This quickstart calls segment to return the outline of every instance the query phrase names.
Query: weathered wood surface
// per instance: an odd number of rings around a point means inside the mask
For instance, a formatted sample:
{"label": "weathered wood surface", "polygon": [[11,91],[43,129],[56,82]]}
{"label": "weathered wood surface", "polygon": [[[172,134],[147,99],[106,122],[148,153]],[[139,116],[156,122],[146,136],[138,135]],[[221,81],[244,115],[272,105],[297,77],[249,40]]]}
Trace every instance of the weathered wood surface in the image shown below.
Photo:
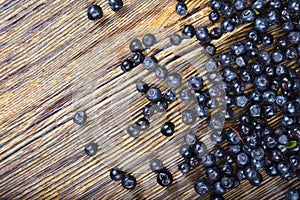
{"label": "weathered wood surface", "polygon": [[[110,10],[106,1],[96,1],[104,10],[105,18],[97,22],[88,21],[86,14],[86,7],[95,1],[79,0],[64,1],[60,0],[32,0],[20,1],[0,0],[0,158],[0,196],[6,199],[144,199],[207,199],[208,196],[201,198],[193,191],[193,182],[204,174],[203,167],[198,167],[186,176],[181,176],[176,167],[181,161],[177,148],[182,144],[182,136],[188,127],[182,125],[179,112],[189,105],[178,102],[171,105],[167,114],[158,115],[152,120],[151,128],[139,138],[134,140],[126,135],[124,131],[125,127],[141,116],[141,109],[148,101],[135,91],[135,83],[140,79],[164,89],[152,73],[145,71],[141,65],[124,75],[118,66],[121,60],[130,55],[128,47],[129,41],[134,38],[141,38],[145,33],[152,32],[158,39],[158,44],[150,50],[145,51],[147,55],[155,53],[161,64],[166,66],[170,71],[181,71],[185,78],[193,74],[201,74],[200,65],[205,58],[195,40],[186,41],[179,47],[174,47],[169,44],[168,35],[180,31],[184,24],[192,23],[196,26],[209,25],[207,0],[195,1],[186,1],[191,13],[182,19],[174,11],[176,1],[140,0],[124,0],[125,8],[116,14]],[[285,190],[291,186],[299,185],[298,180],[285,181],[278,178],[269,178],[264,174],[264,182],[260,188],[253,187],[245,180],[239,188],[226,193],[226,199],[281,199]],[[148,164],[150,159],[155,157],[162,159],[167,167],[174,174],[175,182],[170,188],[163,188],[157,185],[155,173],[150,172]],[[108,170],[113,167],[118,167],[133,174],[138,179],[138,187],[133,191],[127,191],[118,183],[110,181]],[[221,40],[214,42],[220,52],[242,35],[248,27],[240,27],[235,32],[223,36]],[[175,136],[167,139],[159,134],[159,127],[168,118],[177,125]],[[95,157],[86,157],[82,147],[89,141],[96,141],[101,148]],[[71,118],[77,110],[86,110],[89,118],[84,126],[75,125]],[[205,123],[198,130],[197,135],[204,140],[209,137]],[[198,63],[190,63],[190,59],[199,56]],[[271,124],[278,124],[278,120],[271,118]]]}

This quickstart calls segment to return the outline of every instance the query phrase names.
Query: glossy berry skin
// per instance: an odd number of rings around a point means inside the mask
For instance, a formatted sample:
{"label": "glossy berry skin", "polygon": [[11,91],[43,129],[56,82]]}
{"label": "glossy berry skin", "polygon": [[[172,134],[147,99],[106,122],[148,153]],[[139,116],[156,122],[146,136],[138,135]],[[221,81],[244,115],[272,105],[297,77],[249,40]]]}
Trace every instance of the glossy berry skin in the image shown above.
{"label": "glossy berry skin", "polygon": [[202,162],[205,166],[209,167],[214,165],[216,161],[214,155],[212,154],[208,154],[202,157]]}
{"label": "glossy berry skin", "polygon": [[247,0],[235,0],[234,2],[234,6],[237,11],[239,11],[244,10],[247,6]]}
{"label": "glossy berry skin", "polygon": [[85,144],[85,149],[84,149],[86,154],[89,156],[93,156],[96,155],[96,154],[98,150],[98,145],[96,143],[92,142],[88,143],[86,146]]}
{"label": "glossy berry skin", "polygon": [[222,29],[218,27],[215,27],[211,29],[210,34],[209,34],[211,39],[216,40],[220,38],[222,38],[220,37],[224,34],[223,33]]}
{"label": "glossy berry skin", "polygon": [[232,45],[231,46],[231,51],[235,56],[239,56],[245,53],[246,51],[245,46],[243,42],[237,42]]}
{"label": "glossy berry skin", "polygon": [[295,44],[296,45],[300,44],[300,31],[291,31],[290,33],[289,31],[288,38],[288,39],[291,44]]}
{"label": "glossy berry skin", "polygon": [[220,18],[220,15],[218,11],[214,11],[214,9],[209,15],[209,20],[213,22],[213,23],[217,22]]}
{"label": "glossy berry skin", "polygon": [[252,184],[250,185],[256,186],[260,186],[261,184],[263,179],[261,174],[257,174],[257,176],[253,178],[249,179],[249,182]]}
{"label": "glossy berry skin", "polygon": [[207,150],[207,148],[205,144],[205,143],[199,141],[199,142],[196,143],[194,147],[194,153],[193,151],[194,155],[195,155],[199,158],[203,157]]}
{"label": "glossy berry skin", "polygon": [[196,192],[197,193],[200,195],[202,195],[206,194],[211,191],[211,186],[209,182],[206,178],[202,178],[198,180],[194,183],[194,189]]}
{"label": "glossy berry skin", "polygon": [[79,125],[81,125],[85,123],[87,119],[87,116],[85,111],[79,111],[76,113],[75,114],[73,118],[73,122]]}
{"label": "glossy berry skin", "polygon": [[273,35],[271,34],[265,34],[262,38],[262,44],[266,47],[271,46],[273,44],[274,40]]}
{"label": "glossy berry skin", "polygon": [[235,179],[232,177],[228,176],[224,176],[221,180],[221,185],[226,189],[232,189],[234,186]]}
{"label": "glossy berry skin", "polygon": [[216,51],[216,47],[212,44],[206,44],[204,47],[205,52],[209,54],[211,56],[215,55]]}
{"label": "glossy berry skin", "polygon": [[152,87],[153,88],[149,88],[146,93],[146,96],[149,101],[154,102],[159,102],[157,101],[161,100],[162,96],[161,92],[158,88]]}
{"label": "glossy berry skin", "polygon": [[164,93],[164,97],[167,102],[171,103],[175,101],[176,101],[176,92],[174,90],[170,89],[166,90]]}
{"label": "glossy berry skin", "polygon": [[[225,67],[224,70],[223,74],[225,81],[230,82],[231,82],[235,79],[237,78],[238,74],[237,70],[235,68],[231,67]],[[223,60],[224,63],[223,64],[227,65],[227,63],[231,63],[230,59],[228,62],[224,62]]]}
{"label": "glossy berry skin", "polygon": [[183,174],[185,174],[189,173],[191,168],[190,167],[189,163],[188,162],[184,162],[182,163],[178,166],[178,170]]}
{"label": "glossy berry skin", "polygon": [[127,174],[127,176],[126,174],[122,180],[122,185],[125,189],[129,190],[133,190],[136,186],[137,183],[135,177],[134,177],[131,175]]}
{"label": "glossy berry skin", "polygon": [[170,122],[166,122],[161,128],[161,133],[166,136],[168,137],[173,135],[175,127],[175,126],[172,122],[168,121]]}
{"label": "glossy berry skin", "polygon": [[214,182],[213,188],[213,192],[216,194],[221,195],[225,194],[226,190],[222,185],[221,182],[216,182],[215,184]]}
{"label": "glossy berry skin", "polygon": [[156,159],[152,159],[150,162],[150,169],[154,172],[158,172],[162,170],[163,168],[163,162],[161,160],[154,158]]}
{"label": "glossy berry skin", "polygon": [[145,47],[149,48],[153,46],[156,42],[156,39],[154,35],[149,33],[145,35],[144,35],[142,39],[142,43],[143,43]]}
{"label": "glossy berry skin", "polygon": [[234,29],[234,24],[231,19],[226,19],[222,22],[221,27],[223,32],[226,33],[232,32]]}
{"label": "glossy berry skin", "polygon": [[250,23],[254,21],[255,21],[256,17],[256,16],[253,10],[251,9],[247,9],[243,11],[241,15],[242,21],[245,23]]}
{"label": "glossy berry skin", "polygon": [[226,67],[230,67],[232,65],[233,61],[233,57],[231,53],[229,52],[224,52],[226,53],[221,53],[219,57],[219,60],[222,66]]}
{"label": "glossy berry skin", "polygon": [[168,105],[169,105],[167,101],[163,98],[162,99],[157,102],[156,101],[155,108],[157,112],[164,112],[168,109]]}
{"label": "glossy berry skin", "polygon": [[196,90],[201,90],[203,87],[203,78],[198,76],[192,76],[188,81],[188,85],[191,89]]}
{"label": "glossy berry skin", "polygon": [[141,131],[144,131],[149,128],[150,124],[150,123],[147,118],[143,117],[144,118],[140,118],[136,123],[136,124]]}
{"label": "glossy berry skin", "polygon": [[259,32],[263,33],[266,32],[269,27],[269,20],[266,18],[258,17],[260,18],[256,18],[255,23],[255,29]]}
{"label": "glossy berry skin", "polygon": [[220,0],[210,0],[210,6],[213,10],[220,11],[222,6],[222,1]]}
{"label": "glossy berry skin", "polygon": [[300,198],[300,191],[295,188],[292,188],[288,190],[285,195],[286,200],[299,200]]}
{"label": "glossy berry skin", "polygon": [[129,126],[126,130],[127,134],[131,136],[131,137],[135,137],[135,138],[139,136],[140,131],[139,127],[135,124],[131,124],[133,125],[129,125]]}
{"label": "glossy berry skin", "polygon": [[94,20],[98,20],[102,18],[103,16],[103,12],[101,7],[96,5],[92,5],[88,7],[87,16],[88,14],[88,19],[96,21]]}
{"label": "glossy berry skin", "polygon": [[165,187],[166,187],[171,185],[173,181],[173,177],[171,173],[170,172],[166,170],[161,170],[163,171],[158,172],[157,177],[157,183],[162,186]]}
{"label": "glossy berry skin", "polygon": [[229,3],[225,3],[225,5],[224,3],[221,9],[221,11],[222,15],[226,18],[229,18],[233,16],[234,15],[236,11],[233,6]]}
{"label": "glossy berry skin", "polygon": [[129,48],[132,52],[139,51],[143,50],[142,49],[142,42],[138,39],[133,39],[130,43]]}
{"label": "glossy berry skin", "polygon": [[173,45],[178,46],[182,43],[182,37],[180,35],[176,34],[172,34],[170,37],[170,41]]}
{"label": "glossy berry skin", "polygon": [[110,178],[114,181],[122,180],[124,177],[124,172],[120,170],[113,168],[112,170],[111,168],[110,174]]}
{"label": "glossy berry skin", "polygon": [[153,105],[149,104],[150,105],[146,105],[143,109],[143,113],[144,117],[148,118],[148,119],[152,117],[155,113],[156,111]]}
{"label": "glossy berry skin", "polygon": [[123,60],[121,64],[121,69],[124,71],[122,72],[127,72],[134,68],[134,64],[131,60],[127,59],[126,59],[124,60]]}
{"label": "glossy berry skin", "polygon": [[195,33],[198,40],[201,41],[205,42],[206,41],[209,39],[209,33],[207,28],[205,27],[200,27],[198,28],[197,28]]}
{"label": "glossy berry skin", "polygon": [[254,9],[260,12],[263,12],[267,5],[267,1],[265,0],[257,0],[253,1],[251,5],[253,9]]}
{"label": "glossy berry skin", "polygon": [[207,168],[206,171],[206,175],[209,181],[219,181],[217,180],[221,179],[221,174],[218,168],[216,167],[209,167],[211,168]]}
{"label": "glossy berry skin", "polygon": [[220,168],[221,172],[225,175],[229,175],[229,176],[233,174],[233,169],[231,165],[229,164],[223,164]]}
{"label": "glossy berry skin", "polygon": [[245,95],[243,94],[244,95],[239,95],[235,97],[235,105],[239,108],[244,108],[247,104],[249,102],[249,98]]}
{"label": "glossy berry skin", "polygon": [[149,86],[145,83],[140,81],[140,82],[137,83],[136,88],[138,92],[142,93],[146,93],[149,88]]}
{"label": "glossy berry skin", "polygon": [[115,10],[115,12],[120,10],[123,6],[123,1],[121,0],[108,0],[109,5],[114,12]]}
{"label": "glossy berry skin", "polygon": [[194,29],[193,25],[185,25],[182,30],[182,35],[184,39],[190,39],[194,37],[196,33],[195,28]]}
{"label": "glossy berry skin", "polygon": [[131,60],[134,62],[135,66],[139,65],[139,64],[143,63],[143,62],[145,58],[142,52],[138,50],[136,50],[131,56]]}
{"label": "glossy berry skin", "polygon": [[284,61],[285,60],[285,56],[281,50],[276,50],[274,51],[273,51],[271,55],[272,59],[273,62],[276,63],[280,63]]}
{"label": "glossy berry skin", "polygon": [[186,5],[183,1],[178,1],[177,5],[176,3],[176,7],[175,9],[177,14],[181,16],[183,16],[187,14],[188,10],[187,6]]}

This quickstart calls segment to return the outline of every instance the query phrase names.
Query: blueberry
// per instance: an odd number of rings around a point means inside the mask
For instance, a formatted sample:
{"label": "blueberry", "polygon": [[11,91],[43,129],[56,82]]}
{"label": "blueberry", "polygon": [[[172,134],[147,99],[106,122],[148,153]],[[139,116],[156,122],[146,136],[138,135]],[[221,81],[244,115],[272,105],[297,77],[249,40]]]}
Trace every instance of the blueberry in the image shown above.
{"label": "blueberry", "polygon": [[263,70],[264,72],[264,67],[261,63],[257,62],[255,62],[251,64],[251,68],[254,74],[258,74],[256,75],[262,74]]}
{"label": "blueberry", "polygon": [[151,171],[156,172],[158,172],[162,170],[164,165],[163,166],[163,162],[159,159],[155,159],[157,158],[153,159],[150,161],[150,167]]}
{"label": "blueberry", "polygon": [[263,64],[269,64],[271,61],[271,57],[269,53],[265,51],[264,51],[260,53],[259,54],[259,58],[258,56],[259,61]]}
{"label": "blueberry", "polygon": [[136,123],[136,124],[141,131],[144,131],[149,128],[150,124],[147,118],[143,117],[144,118],[140,118]]}
{"label": "blueberry", "polygon": [[175,9],[177,14],[181,16],[183,16],[187,14],[188,10],[188,9],[186,5],[183,1],[179,0],[181,1],[178,1],[177,5],[176,3],[176,7]]}
{"label": "blueberry", "polygon": [[150,88],[149,88],[146,93],[146,96],[149,101],[154,102],[158,102],[162,97],[161,91],[157,88],[154,87]]}
{"label": "blueberry", "polygon": [[221,178],[221,174],[218,168],[216,167],[210,167],[206,169],[206,175],[208,180],[211,181],[217,181]]}
{"label": "blueberry", "polygon": [[210,7],[214,10],[220,11],[222,6],[222,1],[220,0],[210,0]]}
{"label": "blueberry", "polygon": [[269,34],[265,34],[262,38],[262,44],[266,47],[271,46],[273,44],[274,40],[273,35],[268,33]]}
{"label": "blueberry", "polygon": [[135,124],[131,124],[133,125],[128,125],[130,126],[126,129],[127,135],[128,133],[131,137],[135,137],[135,138],[139,136],[140,131],[139,127]]}
{"label": "blueberry", "polygon": [[155,73],[156,77],[160,79],[164,79],[168,76],[168,72],[166,68],[162,66],[158,66],[157,68],[156,66]]}
{"label": "blueberry", "polygon": [[212,44],[206,44],[204,47],[205,52],[209,54],[211,56],[215,55],[216,51],[216,47]]}
{"label": "blueberry", "polygon": [[243,82],[248,83],[252,82],[254,78],[252,71],[249,69],[242,69],[239,73],[239,77]]}
{"label": "blueberry", "polygon": [[234,187],[235,179],[232,177],[228,176],[224,176],[221,180],[221,185],[226,189],[232,189]]}
{"label": "blueberry", "polygon": [[123,6],[123,1],[121,0],[108,0],[109,5],[113,11],[117,11],[120,10]]}
{"label": "blueberry", "polygon": [[193,25],[185,25],[182,30],[182,35],[184,39],[190,39],[194,37],[196,33],[195,28],[194,29]]}
{"label": "blueberry", "polygon": [[256,18],[255,23],[255,29],[260,32],[262,32],[260,33],[266,32],[269,27],[269,22],[268,18],[258,17],[260,18]]}
{"label": "blueberry", "polygon": [[182,78],[180,74],[175,72],[170,74],[169,74],[167,78],[166,77],[166,82],[169,87],[175,88],[179,88],[181,86],[182,82]]}
{"label": "blueberry", "polygon": [[222,185],[221,182],[216,182],[215,184],[214,182],[213,188],[213,192],[216,194],[221,195],[225,194],[226,190]]}
{"label": "blueberry", "polygon": [[122,72],[127,72],[134,68],[134,64],[131,60],[127,59],[126,59],[122,61],[121,64],[121,69],[124,71]]}
{"label": "blueberry", "polygon": [[139,81],[136,86],[138,92],[142,93],[146,93],[149,88],[149,87],[146,83]]}
{"label": "blueberry", "polygon": [[249,179],[249,182],[252,184],[250,185],[256,186],[260,186],[262,182],[263,179],[261,174],[258,174],[256,177]]}
{"label": "blueberry", "polygon": [[143,109],[143,113],[144,117],[148,118],[148,119],[152,117],[155,113],[156,111],[154,107],[155,106],[148,104],[150,105],[146,105]]}
{"label": "blueberry", "polygon": [[271,57],[272,57],[272,61],[275,63],[279,63],[284,61],[285,60],[285,56],[282,52],[281,50],[275,50],[274,52],[273,50]]}
{"label": "blueberry", "polygon": [[267,5],[267,0],[256,0],[252,2],[251,7],[256,10],[260,12],[263,12],[265,9]]}
{"label": "blueberry", "polygon": [[97,5],[91,5],[88,8],[87,12],[88,18],[88,19],[93,20],[98,20],[102,18],[103,16],[103,12],[101,7]]}
{"label": "blueberry", "polygon": [[193,76],[188,80],[188,84],[191,89],[196,90],[201,90],[203,87],[203,78],[198,76]]}
{"label": "blueberry", "polygon": [[288,35],[288,39],[291,44],[297,44],[295,45],[300,44],[300,31],[291,31]]}
{"label": "blueberry", "polygon": [[180,35],[176,34],[172,34],[170,37],[170,41],[173,45],[177,46],[181,44],[182,42],[182,37]]}
{"label": "blueberry", "polygon": [[267,86],[268,88],[269,82],[268,78],[264,75],[263,74],[255,78],[254,83],[257,89],[262,91],[265,90],[266,90]]}
{"label": "blueberry", "polygon": [[288,9],[289,9],[293,12],[298,14],[299,16],[300,10],[300,2],[297,0],[292,0],[288,1]]}
{"label": "blueberry", "polygon": [[241,17],[244,23],[250,23],[255,21],[256,17],[256,16],[253,10],[251,9],[247,9],[243,11],[241,15]]}
{"label": "blueberry", "polygon": [[231,165],[229,164],[225,164],[221,165],[220,169],[223,174],[226,175],[230,176],[233,175],[233,169]]}
{"label": "blueberry", "polygon": [[221,12],[225,18],[229,18],[233,16],[234,15],[236,11],[234,7],[229,3],[225,3],[225,5],[224,3],[221,9]]}
{"label": "blueberry", "polygon": [[225,19],[222,23],[221,25],[222,29],[223,32],[226,33],[232,32],[234,29],[234,25],[231,19]]}
{"label": "blueberry", "polygon": [[178,169],[181,173],[186,174],[190,172],[190,167],[189,163],[185,162],[181,163],[178,167]]}
{"label": "blueberry", "polygon": [[195,155],[200,158],[206,153],[207,149],[206,145],[205,144],[205,143],[199,141],[199,142],[196,143],[194,147],[194,153],[193,151],[194,155]]}
{"label": "blueberry", "polygon": [[226,53],[221,53],[219,57],[219,60],[222,66],[226,67],[230,67],[232,65],[233,61],[233,57],[231,53],[229,52],[224,52]]}
{"label": "blueberry", "polygon": [[205,166],[209,167],[215,164],[216,161],[214,155],[212,154],[206,154],[206,155],[202,157],[202,162]]}
{"label": "blueberry", "polygon": [[149,33],[145,35],[144,35],[142,39],[142,43],[143,43],[145,47],[149,48],[153,46],[156,42],[156,39],[154,35]]}
{"label": "blueberry", "polygon": [[199,27],[201,28],[197,28],[195,33],[198,40],[201,41],[207,41],[209,38],[209,33],[206,27]]}
{"label": "blueberry", "polygon": [[137,50],[131,55],[131,59],[134,63],[136,65],[143,63],[145,57],[144,56],[142,52],[138,50]]}
{"label": "blueberry", "polygon": [[209,20],[213,22],[213,23],[217,22],[220,18],[220,15],[218,11],[213,10],[209,15]]}
{"label": "blueberry", "polygon": [[136,186],[137,183],[135,177],[134,177],[131,175],[127,174],[127,176],[126,174],[122,180],[122,185],[125,189],[129,190],[133,190]]}
{"label": "blueberry", "polygon": [[213,27],[215,28],[212,28],[209,34],[210,38],[214,40],[216,40],[220,38],[222,38],[220,37],[224,34],[223,33],[222,29],[218,27]]}
{"label": "blueberry", "polygon": [[118,169],[113,168],[112,170],[111,168],[110,174],[110,178],[115,181],[121,180],[123,179],[125,174],[124,173],[124,172]]}
{"label": "blueberry", "polygon": [[164,97],[167,102],[171,103],[175,101],[176,101],[176,92],[174,90],[170,89],[166,90],[164,93]]}
{"label": "blueberry", "polygon": [[249,99],[246,95],[242,94],[244,95],[239,95],[235,97],[235,105],[239,108],[241,108],[245,107],[249,100]]}
{"label": "blueberry", "polygon": [[175,127],[175,125],[170,121],[166,122],[161,128],[161,133],[166,136],[168,137],[173,135]]}
{"label": "blueberry", "polygon": [[243,42],[237,42],[232,45],[231,46],[231,51],[235,56],[239,56],[245,53],[246,51],[245,46]]}
{"label": "blueberry", "polygon": [[211,186],[209,182],[206,178],[202,178],[198,180],[194,183],[194,190],[200,195],[202,195],[206,194],[211,191]]}
{"label": "blueberry", "polygon": [[76,112],[73,118],[73,122],[79,125],[81,125],[85,123],[87,119],[87,116],[85,111],[80,111]]}
{"label": "blueberry", "polygon": [[290,47],[286,49],[285,55],[287,59],[292,60],[296,60],[297,56],[298,58],[298,53],[296,49],[294,47]]}
{"label": "blueberry", "polygon": [[294,29],[294,25],[293,22],[289,21],[282,24],[282,30],[286,32],[289,32],[293,30]]}
{"label": "blueberry", "polygon": [[244,10],[247,6],[247,0],[235,0],[234,5],[235,9],[238,11]]}
{"label": "blueberry", "polygon": [[163,170],[159,172],[158,171],[157,178],[157,183],[160,185],[164,187],[170,186],[173,182],[173,178],[172,174],[168,171],[167,170]]}
{"label": "blueberry", "polygon": [[96,154],[98,150],[98,146],[97,144],[93,142],[89,142],[86,146],[85,144],[85,152],[88,156],[92,156],[96,155]]}
{"label": "blueberry", "polygon": [[285,195],[286,200],[299,200],[300,198],[300,194],[299,190],[296,189],[296,188],[292,188],[288,190]]}
{"label": "blueberry", "polygon": [[129,47],[132,52],[139,51],[143,50],[142,49],[142,42],[141,41],[137,39],[133,39],[130,43]]}
{"label": "blueberry", "polygon": [[278,9],[282,7],[282,1],[280,0],[269,0],[268,5],[269,3],[269,6],[273,8]]}
{"label": "blueberry", "polygon": [[279,23],[279,14],[277,10],[275,9],[269,9],[267,12],[267,17],[270,23],[270,24],[275,25]]}

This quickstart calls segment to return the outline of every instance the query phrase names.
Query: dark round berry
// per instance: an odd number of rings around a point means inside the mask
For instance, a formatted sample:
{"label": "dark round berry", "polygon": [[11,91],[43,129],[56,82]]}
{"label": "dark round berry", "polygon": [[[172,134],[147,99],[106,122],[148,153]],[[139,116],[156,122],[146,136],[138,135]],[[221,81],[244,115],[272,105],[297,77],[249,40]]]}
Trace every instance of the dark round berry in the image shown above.
{"label": "dark round berry", "polygon": [[143,131],[149,128],[150,124],[148,120],[148,118],[147,120],[144,116],[143,118],[140,118],[136,123],[137,127],[142,131]]}
{"label": "dark round berry", "polygon": [[110,175],[110,176],[113,181],[117,181],[120,180],[124,178],[124,172],[118,169],[113,168],[112,170],[111,168]]}
{"label": "dark round berry", "polygon": [[189,163],[185,162],[181,163],[178,167],[178,169],[181,173],[186,174],[190,172],[190,167]]}
{"label": "dark round berry", "polygon": [[162,96],[161,92],[158,88],[152,87],[153,88],[149,88],[146,93],[146,96],[149,101],[154,102],[159,102],[157,101],[161,100]]}
{"label": "dark round berry", "polygon": [[156,42],[156,39],[154,35],[149,33],[145,35],[144,35],[142,39],[142,43],[143,43],[145,47],[149,48],[153,46]]}
{"label": "dark round berry", "polygon": [[285,56],[282,52],[281,50],[275,50],[274,52],[273,50],[271,57],[272,57],[272,61],[275,63],[279,63],[284,61],[285,57]]}
{"label": "dark round berry", "polygon": [[244,10],[247,6],[247,0],[235,0],[234,2],[234,6],[237,11],[239,11]]}
{"label": "dark round berry", "polygon": [[225,194],[226,190],[222,185],[221,182],[216,182],[215,184],[214,182],[213,188],[213,192],[216,194],[221,195]]}
{"label": "dark round berry", "polygon": [[139,65],[139,64],[143,63],[143,62],[145,58],[142,52],[138,50],[136,50],[131,56],[131,60],[133,61],[135,65]]}
{"label": "dark round berry", "polygon": [[224,34],[223,33],[222,29],[218,27],[213,27],[215,28],[212,28],[209,34],[210,38],[214,40],[216,40],[220,38],[222,38],[220,37]]}
{"label": "dark round berry", "polygon": [[255,23],[255,29],[260,32],[262,33],[266,32],[269,27],[269,19],[267,18],[258,17],[260,18],[256,18]]}
{"label": "dark round berry", "polygon": [[256,18],[255,12],[251,9],[247,9],[243,11],[241,15],[241,17],[244,23],[249,23],[254,22],[254,21]]}
{"label": "dark round berry", "polygon": [[206,175],[209,181],[217,181],[221,178],[221,174],[218,168],[216,167],[210,167],[206,169]]}
{"label": "dark round berry", "polygon": [[288,35],[288,39],[291,44],[296,44],[294,45],[300,44],[300,31],[291,31]]}
{"label": "dark round berry", "polygon": [[186,5],[183,1],[179,0],[181,1],[178,1],[177,5],[176,3],[176,7],[175,9],[177,14],[181,16],[183,16],[187,14],[188,10],[188,9]]}
{"label": "dark round berry", "polygon": [[251,7],[256,10],[260,12],[263,12],[265,9],[267,5],[267,0],[256,0],[252,2]]}
{"label": "dark round berry", "polygon": [[162,170],[163,168],[163,162],[161,160],[157,159],[152,159],[150,162],[150,169],[154,172],[158,172]]}
{"label": "dark round berry", "polygon": [[235,179],[233,177],[225,176],[221,179],[221,185],[226,189],[232,189],[234,186]]}
{"label": "dark round berry", "polygon": [[141,41],[137,39],[133,39],[130,43],[129,47],[132,52],[139,51],[143,50],[142,49],[142,42]]}
{"label": "dark round berry", "polygon": [[193,76],[188,80],[188,84],[191,89],[196,90],[201,90],[203,87],[203,78],[198,76]]}
{"label": "dark round berry", "polygon": [[209,20],[213,22],[213,23],[217,22],[220,18],[220,15],[218,11],[213,10],[209,15]]}
{"label": "dark round berry", "polygon": [[206,44],[204,47],[205,52],[209,54],[211,56],[215,55],[216,51],[216,47],[212,44]]}
{"label": "dark round berry", "polygon": [[270,24],[274,25],[279,23],[279,14],[277,10],[275,9],[271,9],[267,10],[267,17],[270,23]]}
{"label": "dark round berry", "polygon": [[262,44],[266,47],[271,46],[273,44],[274,40],[273,35],[268,33],[269,34],[265,34],[262,38],[261,41],[262,39]]}
{"label": "dark round berry", "polygon": [[137,183],[135,177],[134,177],[131,175],[127,174],[127,176],[126,174],[122,180],[122,185],[125,189],[129,190],[133,190],[136,186]]}
{"label": "dark round berry", "polygon": [[202,157],[202,161],[201,161],[205,166],[209,167],[214,165],[216,161],[214,155],[212,154],[206,154],[206,155]]}
{"label": "dark round berry", "polygon": [[108,0],[109,5],[113,11],[117,11],[120,10],[123,6],[123,1],[121,0]]}
{"label": "dark round berry", "polygon": [[162,186],[165,187],[166,187],[171,185],[173,181],[173,177],[171,173],[170,172],[166,170],[161,170],[163,171],[158,172],[157,177],[157,183]]}
{"label": "dark round berry", "polygon": [[124,59],[126,60],[123,60],[121,64],[121,69],[124,71],[122,72],[127,72],[134,68],[134,65],[132,61],[128,59]]}
{"label": "dark round berry", "polygon": [[170,89],[166,90],[164,93],[164,97],[167,102],[171,103],[175,101],[176,101],[176,92],[174,90]]}
{"label": "dark round berry", "polygon": [[170,37],[170,41],[173,45],[177,46],[180,45],[182,41],[182,37],[180,35],[176,34],[172,34]]}
{"label": "dark round berry", "polygon": [[233,57],[231,53],[229,52],[224,52],[226,53],[221,53],[219,57],[219,60],[222,66],[226,67],[230,67],[232,65],[233,61]]}
{"label": "dark round berry", "polygon": [[199,27],[201,28],[197,28],[195,33],[198,40],[201,41],[205,42],[206,41],[209,39],[209,33],[206,27]]}
{"label": "dark round berry", "polygon": [[165,123],[161,128],[161,133],[166,136],[169,137],[167,136],[172,136],[174,132],[175,126],[172,122],[169,121]]}
{"label": "dark round berry", "polygon": [[87,16],[88,14],[88,19],[93,20],[98,20],[102,18],[103,16],[103,12],[101,7],[97,5],[91,5],[88,7]]}
{"label": "dark round berry", "polygon": [[233,7],[231,3],[227,3],[223,4],[223,5],[221,9],[221,12],[225,18],[229,18],[233,16],[234,15],[236,11],[234,7]]}
{"label": "dark round berry", "polygon": [[193,25],[185,25],[182,30],[182,34],[184,39],[190,39],[194,37],[196,33],[195,28],[194,29]]}
{"label": "dark round berry", "polygon": [[79,111],[76,113],[75,114],[73,118],[73,122],[79,125],[81,125],[85,123],[87,119],[87,116],[85,111]]}
{"label": "dark round berry", "polygon": [[146,93],[149,88],[149,86],[145,83],[140,81],[140,82],[137,83],[136,87],[138,92],[142,93]]}
{"label": "dark round berry", "polygon": [[206,178],[202,178],[198,180],[194,183],[194,189],[199,195],[203,195],[206,194],[211,191],[211,187],[209,182]]}
{"label": "dark round berry", "polygon": [[300,194],[299,190],[296,189],[296,188],[292,188],[288,190],[285,195],[286,200],[299,200],[300,198]]}
{"label": "dark round berry", "polygon": [[220,11],[222,6],[222,1],[220,0],[210,0],[210,7],[214,10]]}
{"label": "dark round berry", "polygon": [[249,178],[249,183],[250,181],[251,185],[256,186],[260,186],[262,182],[263,179],[261,174],[257,174],[257,176],[250,179]]}
{"label": "dark round berry", "polygon": [[88,156],[92,156],[96,155],[96,154],[98,150],[98,145],[96,143],[92,142],[91,142],[86,145],[85,146],[85,152]]}
{"label": "dark round berry", "polygon": [[148,118],[148,119],[152,117],[155,113],[156,111],[153,105],[149,104],[150,105],[146,105],[143,109],[143,113],[144,117]]}

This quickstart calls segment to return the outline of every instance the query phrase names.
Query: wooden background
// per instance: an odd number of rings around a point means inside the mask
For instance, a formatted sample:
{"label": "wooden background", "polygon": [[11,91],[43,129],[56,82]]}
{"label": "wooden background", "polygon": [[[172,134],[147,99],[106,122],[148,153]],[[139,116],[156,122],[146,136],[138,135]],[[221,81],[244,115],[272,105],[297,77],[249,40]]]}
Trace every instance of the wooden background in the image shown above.
{"label": "wooden background", "polygon": [[[185,177],[178,172],[177,166],[182,160],[178,153],[178,147],[183,144],[182,136],[191,128],[183,125],[180,118],[181,111],[190,106],[178,101],[170,106],[168,112],[156,115],[151,121],[151,128],[136,139],[131,139],[123,130],[141,116],[141,108],[148,102],[135,89],[135,83],[141,79],[152,85],[166,89],[162,81],[158,81],[153,74],[144,70],[141,65],[124,75],[119,66],[119,62],[130,55],[128,47],[130,40],[137,38],[141,39],[144,34],[151,32],[157,37],[158,43],[149,50],[145,50],[146,55],[155,54],[161,65],[165,65],[169,71],[180,71],[185,79],[193,74],[203,75],[203,62],[209,58],[201,53],[201,48],[195,39],[184,41],[180,47],[171,46],[168,38],[172,33],[179,32],[184,24],[192,24],[196,27],[210,24],[207,16],[210,10],[207,0],[188,0],[189,14],[180,18],[175,12],[176,1],[140,0],[125,0],[123,9],[119,12],[115,13],[110,10],[106,1],[68,0],[0,0],[0,142],[0,196],[4,199],[177,199],[206,199],[210,196],[199,197],[194,191],[193,182],[204,175],[203,166],[198,167]],[[264,173],[264,181],[261,187],[257,188],[251,186],[247,181],[243,181],[240,187],[225,194],[226,199],[279,199],[290,186],[300,186],[296,178],[288,182],[279,178],[269,178]],[[153,158],[161,158],[168,169],[173,173],[175,181],[170,188],[162,188],[156,182],[156,175],[149,170],[149,161]],[[134,191],[127,191],[118,183],[109,180],[109,170],[113,167],[118,167],[134,175],[139,183]],[[249,27],[240,27],[234,32],[226,35],[213,43],[217,46],[219,54],[237,39],[242,39]],[[93,3],[100,4],[104,11],[105,19],[95,22],[87,20],[86,12],[88,5]],[[165,120],[172,120],[176,125],[176,134],[169,139],[159,134],[159,128]],[[89,119],[85,125],[79,126],[73,123],[72,117],[77,110],[86,110]],[[84,145],[90,141],[99,143],[99,151],[95,157],[87,157],[83,150]],[[208,141],[209,134],[206,121],[198,121],[197,135],[204,141]],[[277,118],[269,120],[272,125],[279,124]],[[211,150],[213,144],[207,144]],[[236,116],[243,112],[236,112]]]}

